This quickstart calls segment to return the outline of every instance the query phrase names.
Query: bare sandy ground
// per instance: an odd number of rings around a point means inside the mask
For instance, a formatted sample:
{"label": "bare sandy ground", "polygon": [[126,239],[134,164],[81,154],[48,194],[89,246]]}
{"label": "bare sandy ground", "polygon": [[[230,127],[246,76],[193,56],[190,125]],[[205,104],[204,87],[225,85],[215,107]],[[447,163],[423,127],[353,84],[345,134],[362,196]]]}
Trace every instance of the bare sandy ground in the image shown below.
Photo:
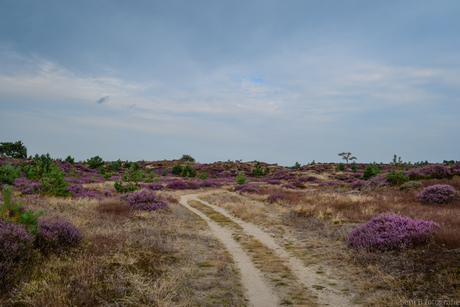
{"label": "bare sandy ground", "polygon": [[180,202],[183,206],[190,210],[205,220],[208,224],[213,235],[222,242],[233,257],[235,263],[241,274],[242,282],[243,285],[246,289],[246,296],[250,306],[259,307],[264,307],[279,306],[279,298],[273,294],[273,291],[267,282],[263,278],[261,273],[252,262],[249,256],[245,253],[240,245],[232,238],[232,231],[220,226],[200,211],[187,205],[189,200],[198,200],[195,195],[185,195],[181,197]]}
{"label": "bare sandy ground", "polygon": [[222,208],[211,204],[201,199],[198,199],[197,194],[186,195],[181,197],[181,204],[207,221],[214,235],[226,245],[228,250],[233,256],[237,265],[240,269],[242,274],[242,283],[247,289],[248,299],[253,306],[277,306],[279,299],[273,295],[267,282],[263,280],[262,274],[254,265],[238,243],[233,239],[231,230],[229,230],[220,226],[205,215],[187,204],[188,200],[196,200],[210,207],[217,212],[225,216],[242,227],[244,232],[258,240],[272,250],[281,257],[287,259],[286,264],[291,271],[304,286],[316,293],[318,300],[318,305],[323,306],[353,306],[350,302],[350,298],[336,290],[328,286],[328,281],[323,277],[316,275],[316,268],[310,267],[306,267],[302,261],[289,253],[276,242],[274,238],[257,226],[251,223],[246,222],[232,215],[226,210]]}

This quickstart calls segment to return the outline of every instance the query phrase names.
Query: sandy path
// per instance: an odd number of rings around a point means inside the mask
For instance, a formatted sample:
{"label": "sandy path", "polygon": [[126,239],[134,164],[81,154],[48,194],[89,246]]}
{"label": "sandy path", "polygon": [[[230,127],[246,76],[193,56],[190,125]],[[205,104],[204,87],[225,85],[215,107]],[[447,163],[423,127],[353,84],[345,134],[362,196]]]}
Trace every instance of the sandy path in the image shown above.
{"label": "sandy path", "polygon": [[198,200],[196,195],[186,195],[181,196],[180,203],[185,207],[199,216],[207,222],[213,235],[223,243],[233,258],[242,276],[242,283],[246,290],[246,296],[251,306],[259,307],[264,307],[279,306],[279,299],[273,292],[270,286],[265,282],[261,273],[252,262],[249,256],[245,253],[240,245],[232,238],[232,231],[217,224],[200,211],[188,205],[188,200]]}
{"label": "sandy path", "polygon": [[[288,253],[284,248],[277,244],[274,238],[257,226],[251,223],[246,222],[236,217],[223,208],[216,206],[198,198],[196,194],[188,195],[188,200],[197,200],[210,207],[217,212],[225,216],[241,226],[246,233],[252,236],[268,247],[273,250],[281,257],[287,259],[287,265],[291,271],[298,279],[302,284],[315,293],[318,297],[318,304],[322,306],[352,306],[347,297],[341,293],[332,289],[328,285],[328,281],[323,277],[318,276],[316,273],[316,269],[311,267],[306,267],[302,261]],[[325,287],[320,290],[318,290],[316,286]]]}

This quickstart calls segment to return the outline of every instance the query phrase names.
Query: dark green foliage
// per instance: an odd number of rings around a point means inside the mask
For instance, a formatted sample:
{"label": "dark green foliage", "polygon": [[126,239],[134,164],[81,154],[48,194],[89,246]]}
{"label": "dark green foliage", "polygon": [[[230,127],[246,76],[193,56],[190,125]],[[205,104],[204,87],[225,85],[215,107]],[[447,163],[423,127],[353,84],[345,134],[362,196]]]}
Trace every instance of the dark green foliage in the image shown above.
{"label": "dark green foliage", "polygon": [[65,174],[57,165],[53,163],[50,167],[49,171],[43,175],[40,181],[42,188],[41,187],[42,192],[53,195],[58,196],[67,196],[71,194],[66,190],[69,183],[63,179],[65,179]]}
{"label": "dark green foliage", "polygon": [[114,171],[120,171],[122,170],[123,162],[119,159],[116,161],[112,162],[107,165],[107,170]]}
{"label": "dark green foliage", "polygon": [[18,141],[13,143],[11,142],[0,142],[0,155],[2,155],[13,158],[27,158],[27,148],[23,145],[21,141]]}
{"label": "dark green foliage", "polygon": [[73,159],[70,155],[64,160],[70,163],[74,164],[75,162],[74,157]]}
{"label": "dark green foliage", "polygon": [[183,170],[182,166],[180,162],[177,163],[177,164],[172,167],[172,174],[176,174],[177,175],[181,174]]}
{"label": "dark green foliage", "polygon": [[88,163],[89,168],[93,169],[98,168],[105,165],[105,163],[103,159],[99,156],[95,156],[87,160],[87,165]]}
{"label": "dark green foliage", "polygon": [[264,174],[264,176],[269,174],[270,172],[270,167],[267,165],[264,169],[263,176]]}
{"label": "dark green foliage", "polygon": [[196,177],[197,173],[196,169],[192,168],[190,164],[188,162],[182,170],[181,175],[183,177]]}
{"label": "dark green foliage", "polygon": [[345,164],[341,163],[340,162],[336,168],[337,171],[344,171],[345,169]]}
{"label": "dark green foliage", "polygon": [[392,184],[394,185],[401,184],[405,182],[409,181],[409,178],[406,174],[405,176],[403,171],[399,171],[393,170],[386,175],[386,179]]}
{"label": "dark green foliage", "polygon": [[132,192],[137,190],[140,188],[139,183],[139,181],[143,179],[145,175],[142,171],[135,166],[135,164],[131,164],[131,165],[130,169],[126,171],[122,177],[121,181],[115,181],[114,186],[117,192],[119,193],[123,193]]}
{"label": "dark green foliage", "polygon": [[298,162],[296,162],[294,166],[291,167],[291,169],[297,169],[301,167],[301,164]]}
{"label": "dark green foliage", "polygon": [[347,165],[348,163],[348,161],[351,160],[356,160],[356,157],[353,156],[352,157],[350,152],[344,152],[337,154],[342,157],[342,159],[346,160]]}
{"label": "dark green foliage", "polygon": [[155,172],[149,172],[151,173],[147,174],[144,180],[145,183],[150,183],[154,182],[156,176]]}
{"label": "dark green foliage", "polygon": [[358,166],[356,162],[354,160],[353,163],[351,165],[351,169],[355,174],[358,170]]}
{"label": "dark green foliage", "polygon": [[106,181],[110,181],[111,177],[112,177],[112,173],[107,172],[106,174],[105,172],[103,179]]}
{"label": "dark green foliage", "polygon": [[189,155],[185,154],[181,157],[180,161],[185,162],[195,162],[195,159]]}
{"label": "dark green foliage", "polygon": [[240,172],[236,177],[236,181],[238,185],[246,184],[250,182],[246,180],[246,175],[242,172]]}
{"label": "dark green foliage", "polygon": [[364,170],[363,176],[363,180],[366,180],[376,176],[380,173],[381,167],[378,165],[374,163],[372,164],[368,164]]}
{"label": "dark green foliage", "polygon": [[252,171],[254,177],[257,178],[261,178],[263,176],[263,172],[261,163],[257,161],[255,167]]}
{"label": "dark green foliage", "polygon": [[168,173],[167,170],[163,170],[162,175],[163,176],[167,176]]}
{"label": "dark green foliage", "polygon": [[42,177],[50,171],[52,163],[53,164],[54,163],[52,159],[49,154],[48,152],[46,155],[40,155],[40,157],[37,153],[32,160],[31,165],[29,165],[23,168],[23,170],[26,174],[27,179],[36,181],[41,179]]}
{"label": "dark green foliage", "polygon": [[23,224],[26,230],[33,233],[37,233],[38,218],[43,215],[42,209],[35,213],[31,210],[26,211],[23,207],[23,203],[19,201],[12,203],[12,190],[10,186],[5,185],[3,189],[4,203],[0,208],[0,218],[4,220],[8,220],[16,223]]}
{"label": "dark green foliage", "polygon": [[198,178],[204,180],[206,180],[208,177],[207,173],[202,173],[198,175]]}
{"label": "dark green foliage", "polygon": [[13,185],[15,179],[23,176],[20,168],[13,167],[10,162],[5,165],[1,166],[0,167],[0,183],[9,184],[9,185]]}

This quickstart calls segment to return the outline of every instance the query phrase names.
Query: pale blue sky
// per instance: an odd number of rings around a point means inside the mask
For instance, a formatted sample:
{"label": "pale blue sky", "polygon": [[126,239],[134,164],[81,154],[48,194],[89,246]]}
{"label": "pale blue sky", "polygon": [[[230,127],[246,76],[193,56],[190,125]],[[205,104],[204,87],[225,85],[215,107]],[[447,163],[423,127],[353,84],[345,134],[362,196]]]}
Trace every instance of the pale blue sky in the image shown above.
{"label": "pale blue sky", "polygon": [[51,156],[65,158],[68,154],[81,161],[97,155],[106,160],[157,160],[178,158],[188,153],[201,162],[225,161],[229,159],[257,160],[289,166],[295,163],[340,161],[339,152],[350,151],[362,162],[389,162],[395,153],[405,161],[440,162],[445,159],[460,160],[460,1],[349,1],[339,0],[317,1],[249,1],[208,0],[204,1],[97,1],[45,1],[5,0],[0,3],[0,141],[23,141],[30,155],[50,152]]}

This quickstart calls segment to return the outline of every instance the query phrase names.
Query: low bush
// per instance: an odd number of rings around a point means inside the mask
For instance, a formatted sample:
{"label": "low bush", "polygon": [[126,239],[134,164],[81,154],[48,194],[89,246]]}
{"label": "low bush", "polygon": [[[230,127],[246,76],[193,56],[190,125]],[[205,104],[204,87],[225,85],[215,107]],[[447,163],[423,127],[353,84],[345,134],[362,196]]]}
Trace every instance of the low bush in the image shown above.
{"label": "low bush", "polygon": [[403,217],[385,213],[374,218],[366,223],[355,228],[349,235],[347,240],[349,245],[356,249],[362,248],[370,250],[380,250],[384,251],[393,250],[401,250],[425,243],[436,234],[440,227],[437,223],[430,221],[422,221],[424,220],[415,221],[408,217]]}
{"label": "low bush", "polygon": [[10,186],[4,186],[3,191],[4,204],[0,208],[0,219],[7,220],[20,224],[24,225],[25,229],[33,233],[37,233],[38,218],[43,215],[42,209],[35,213],[31,210],[25,211],[27,210],[23,207],[23,203],[19,201],[15,202],[12,202],[12,190]]}
{"label": "low bush", "polygon": [[417,200],[424,203],[435,204],[443,204],[448,202],[454,199],[456,195],[456,191],[452,186],[444,184],[437,184],[439,185],[434,185],[427,187],[422,191],[416,195]]}
{"label": "low bush", "polygon": [[408,181],[400,186],[399,189],[402,190],[416,189],[424,187],[423,186],[423,184],[421,182],[417,181]]}
{"label": "low bush", "polygon": [[426,165],[421,167],[410,170],[404,173],[409,177],[410,180],[431,179],[442,179],[451,177],[451,170],[447,167],[443,165]]}
{"label": "low bush", "polygon": [[165,186],[170,189],[179,190],[188,189],[188,186],[186,182],[182,180],[177,180],[170,182]]}
{"label": "low bush", "polygon": [[47,256],[51,254],[58,254],[64,252],[70,248],[75,247],[81,244],[83,238],[79,230],[74,225],[67,221],[39,219],[38,233],[35,239],[35,246],[41,251],[43,255]]}
{"label": "low bush", "polygon": [[409,177],[406,175],[405,175],[403,171],[399,171],[393,170],[386,175],[386,179],[390,184],[395,185],[404,183],[408,181],[409,181]]}
{"label": "low bush", "polygon": [[249,183],[250,182],[246,180],[246,176],[244,172],[240,172],[236,177],[236,181],[238,185],[241,185]]}
{"label": "low bush", "polygon": [[7,163],[6,165],[0,166],[0,185],[1,183],[5,184],[12,185],[17,178],[22,177],[22,173],[20,168],[14,167],[10,164],[12,163]]}
{"label": "low bush", "polygon": [[150,211],[161,210],[165,210],[169,208],[166,202],[160,199],[156,193],[148,190],[144,190],[138,191],[131,194],[125,195],[120,198],[125,200],[128,207],[133,210]]}
{"label": "low bush", "polygon": [[26,279],[31,275],[36,257],[36,252],[34,248],[34,235],[27,231],[23,225],[17,224],[0,218],[0,293],[5,293],[9,291],[20,282]]}
{"label": "low bush", "polygon": [[242,185],[237,185],[234,189],[234,191],[239,191],[241,194],[241,192],[252,193],[258,194],[260,193],[259,188],[258,190],[255,186],[248,184],[240,184]]}
{"label": "low bush", "polygon": [[87,160],[87,165],[88,163],[89,168],[93,169],[98,168],[105,165],[105,164],[104,160],[100,157],[98,155]]}
{"label": "low bush", "polygon": [[150,183],[144,187],[146,188],[146,189],[154,191],[158,190],[162,190],[164,189],[163,185],[157,182],[152,182],[154,183]]}
{"label": "low bush", "polygon": [[101,199],[101,196],[95,192],[90,190],[85,189],[82,185],[72,184],[67,187],[67,192],[69,192],[73,198],[92,198]]}
{"label": "low bush", "polygon": [[271,193],[267,198],[267,202],[272,203],[285,199],[286,197],[285,193],[281,192]]}

